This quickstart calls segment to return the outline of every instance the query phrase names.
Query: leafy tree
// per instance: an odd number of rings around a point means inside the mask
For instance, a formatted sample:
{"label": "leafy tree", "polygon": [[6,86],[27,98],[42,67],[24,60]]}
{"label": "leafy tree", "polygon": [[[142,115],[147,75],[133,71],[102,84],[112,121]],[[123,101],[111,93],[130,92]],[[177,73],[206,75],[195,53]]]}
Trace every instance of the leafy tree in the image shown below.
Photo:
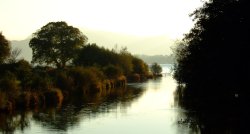
{"label": "leafy tree", "polygon": [[162,67],[157,63],[153,63],[150,68],[152,73],[155,75],[157,75],[161,73],[162,71]]}
{"label": "leafy tree", "polygon": [[75,65],[86,66],[96,66],[94,65],[101,66],[106,66],[110,64],[117,64],[115,63],[119,60],[117,59],[118,55],[117,54],[113,52],[108,50],[109,49],[102,48],[98,46],[94,43],[92,44],[88,44],[83,47],[79,52],[79,55],[74,59],[74,63]]}
{"label": "leafy tree", "polygon": [[133,57],[132,61],[133,65],[133,73],[142,74],[148,74],[149,69],[148,71],[148,65],[142,60],[138,58],[134,57]]}
{"label": "leafy tree", "polygon": [[132,62],[133,56],[128,52],[126,48],[122,48],[119,52],[112,50],[111,51],[102,47],[100,47],[93,43],[94,44],[89,44],[84,46],[80,51],[78,56],[75,58],[73,63],[76,65],[85,66],[105,66],[112,65],[117,66],[117,67],[122,69],[123,74],[127,75],[133,72],[133,66]]}
{"label": "leafy tree", "polygon": [[4,62],[4,61],[10,54],[10,46],[8,40],[5,39],[4,35],[2,35],[1,31],[0,34],[0,64]]}
{"label": "leafy tree", "polygon": [[119,66],[109,65],[107,66],[105,66],[103,70],[105,75],[109,78],[116,78],[122,75],[122,70]]}
{"label": "leafy tree", "polygon": [[[201,8],[196,10],[192,15],[195,21],[195,25],[188,34],[186,34],[184,39],[177,51],[177,62],[174,76],[178,81],[181,84],[185,87],[181,94],[184,102],[195,105],[193,108],[199,109],[208,109],[216,106],[221,109],[228,108],[233,106],[237,107],[240,102],[243,104],[249,102],[249,97],[250,91],[247,90],[249,79],[250,70],[249,53],[250,48],[249,43],[250,41],[249,34],[250,25],[249,2],[245,0],[222,0],[218,1],[214,0],[208,0]],[[238,96],[241,97],[242,102],[235,98]]]}
{"label": "leafy tree", "polygon": [[67,64],[71,62],[74,57],[76,57],[78,50],[83,47],[87,40],[87,37],[78,29],[72,26],[70,26],[65,22],[51,22],[44,26],[35,33],[33,34],[33,38],[31,39],[29,44],[33,51],[33,53],[32,62],[41,64],[54,65],[58,68],[64,68]]}

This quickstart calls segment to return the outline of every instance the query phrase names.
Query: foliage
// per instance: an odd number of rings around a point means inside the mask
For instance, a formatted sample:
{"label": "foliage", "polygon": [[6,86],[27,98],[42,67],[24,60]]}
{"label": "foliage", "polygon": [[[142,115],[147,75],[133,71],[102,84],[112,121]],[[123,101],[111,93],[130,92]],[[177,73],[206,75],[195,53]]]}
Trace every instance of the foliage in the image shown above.
{"label": "foliage", "polygon": [[148,66],[144,61],[136,57],[133,57],[132,61],[133,67],[133,73],[144,74],[148,74],[149,71]]}
{"label": "foliage", "polygon": [[[193,105],[192,107],[200,110],[203,109],[211,109],[211,107],[217,107],[221,109],[232,107],[237,107],[238,102],[245,104],[249,98],[249,90],[243,87],[248,87],[250,62],[249,61],[249,44],[250,40],[247,33],[249,33],[250,25],[249,5],[247,1],[243,0],[223,0],[219,1],[211,0],[206,2],[202,8],[196,10],[192,15],[196,23],[194,27],[185,37],[183,41],[176,51],[177,57],[177,62],[174,76],[180,84],[184,85],[185,89],[181,92],[184,103],[188,103]],[[239,95],[241,98],[242,102],[237,99]]]}
{"label": "foliage", "polygon": [[105,66],[111,64],[116,64],[118,55],[116,53],[112,52],[107,49],[103,48],[100,47],[95,44],[86,44],[80,51],[78,57],[74,60],[74,64],[76,65],[83,66]]}
{"label": "foliage", "polygon": [[48,106],[61,106],[63,99],[63,95],[60,89],[51,89],[49,90],[44,93],[45,99],[45,104]]}
{"label": "foliage", "polygon": [[98,68],[94,67],[89,67],[85,68],[81,67],[76,67],[69,70],[69,75],[73,78],[74,84],[76,89],[80,89],[80,90],[84,89],[85,90],[90,88],[91,84],[94,84],[99,82],[103,80],[104,79],[104,75],[103,74]]}
{"label": "foliage", "polygon": [[155,75],[159,75],[162,71],[162,67],[157,63],[153,63],[150,67],[151,72]]}
{"label": "foliage", "polygon": [[104,67],[109,65],[116,66],[117,70],[119,68],[121,69],[123,74],[128,75],[132,73],[133,73],[133,70],[133,69],[137,69],[134,72],[141,74],[142,73],[147,73],[147,65],[141,60],[137,58],[136,58],[129,53],[126,48],[123,48],[119,51],[109,50],[102,47],[100,47],[95,44],[87,44],[89,45],[85,45],[80,51],[78,57],[74,60],[74,64],[77,66],[86,66],[84,67],[91,66]]}
{"label": "foliage", "polygon": [[113,79],[118,77],[122,75],[122,70],[119,66],[109,65],[107,67],[106,65],[103,69],[105,75],[109,78]]}
{"label": "foliage", "polygon": [[26,61],[25,60],[22,60],[18,61],[19,62],[12,64],[14,65],[14,69],[13,74],[14,72],[18,80],[20,80],[21,83],[20,84],[23,90],[24,89],[30,88],[30,87],[32,80],[32,68],[30,64]]}
{"label": "foliage", "polygon": [[80,30],[71,26],[67,26],[69,25],[65,22],[50,22],[35,33],[33,34],[33,38],[31,39],[29,44],[33,51],[32,63],[36,63],[49,65],[53,65],[59,68],[64,68],[76,55],[79,49],[86,43],[87,39],[87,37],[80,32]]}
{"label": "foliage", "polygon": [[32,72],[33,70],[33,73],[31,85],[31,90],[39,92],[37,91],[46,91],[53,87],[52,79],[49,74],[46,67],[41,67],[37,66],[39,67],[33,68]]}
{"label": "foliage", "polygon": [[2,76],[4,77],[0,78],[0,91],[5,92],[7,97],[7,98],[12,100],[16,98],[18,95],[20,91],[20,88],[19,83],[20,83],[16,78],[16,77],[13,73],[9,72],[7,72]]}
{"label": "foliage", "polygon": [[10,54],[10,48],[9,41],[5,39],[4,35],[0,32],[0,64],[4,62],[4,61]]}
{"label": "foliage", "polygon": [[[136,76],[140,79],[142,74],[144,78],[148,73],[148,67],[146,63],[140,59],[135,57],[127,51],[126,46],[120,50],[111,50],[100,47],[95,44],[91,44],[85,45],[87,39],[78,29],[68,25],[64,22],[50,22],[35,33],[29,44],[33,51],[33,60],[32,58],[33,67],[28,61],[16,59],[21,52],[21,49],[13,49],[9,57],[9,49],[6,55],[2,57],[0,67],[0,111],[8,111],[13,108],[34,108],[39,105],[49,104],[54,105],[61,104],[63,100],[66,101],[72,96],[81,95],[77,97],[91,97],[91,95],[101,96],[111,91],[111,89],[125,86],[127,79],[124,75],[129,76],[134,74]],[[8,48],[8,42],[1,34],[1,39],[3,39],[4,45]]]}
{"label": "foliage", "polygon": [[55,86],[64,91],[72,91],[74,88],[74,80],[73,78],[69,76],[68,72],[67,72],[64,70],[58,70],[54,72],[55,73],[50,76],[54,78],[54,82]]}
{"label": "foliage", "polygon": [[123,70],[124,75],[128,76],[129,75],[133,72],[133,64],[132,62],[133,56],[128,52],[126,47],[124,48],[122,48],[119,54],[118,59],[118,65],[120,65],[120,66]]}

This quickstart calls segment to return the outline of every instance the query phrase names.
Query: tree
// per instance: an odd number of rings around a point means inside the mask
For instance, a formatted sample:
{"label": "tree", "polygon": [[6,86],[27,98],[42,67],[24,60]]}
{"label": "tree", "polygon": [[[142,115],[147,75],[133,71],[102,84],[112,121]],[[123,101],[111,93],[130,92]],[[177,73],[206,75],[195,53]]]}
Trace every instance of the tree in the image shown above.
{"label": "tree", "polygon": [[[177,62],[174,76],[180,84],[184,85],[185,88],[181,94],[184,102],[187,104],[194,104],[193,108],[204,109],[211,109],[217,106],[219,109],[227,109],[241,105],[249,103],[250,91],[247,87],[250,80],[249,76],[250,72],[249,52],[250,48],[249,44],[250,40],[248,32],[250,28],[249,2],[245,0],[222,0],[218,1],[214,0],[208,0],[201,8],[196,10],[192,15],[195,21],[195,25],[188,34],[186,34],[181,47],[177,51]],[[240,100],[236,99],[235,96],[241,96]]]}
{"label": "tree", "polygon": [[79,29],[72,27],[74,26],[70,26],[65,22],[50,22],[35,33],[33,34],[33,38],[31,39],[29,44],[33,51],[32,63],[37,63],[42,64],[53,65],[57,67],[58,68],[64,68],[68,63],[72,62],[72,60],[77,54],[79,49],[83,47],[87,41],[87,37],[84,35],[82,33]]}
{"label": "tree", "polygon": [[143,60],[136,57],[133,57],[132,61],[133,67],[133,73],[144,74],[142,75],[148,74],[149,69],[148,71],[148,66]]}
{"label": "tree", "polygon": [[[177,48],[176,52],[177,62],[174,76],[180,85],[177,89],[175,98],[179,98],[179,103],[186,108],[195,111],[195,120],[200,123],[198,124],[201,129],[200,133],[237,133],[238,130],[249,130],[244,124],[248,124],[250,110],[244,108],[250,106],[250,92],[249,88],[250,74],[250,52],[249,54],[250,47],[249,43],[250,41],[249,34],[250,26],[249,1],[245,0],[208,0],[201,8],[196,10],[192,15],[196,23],[189,33],[185,35],[182,43]],[[215,126],[219,126],[220,129],[226,129],[218,131]],[[233,121],[229,121],[232,119],[236,119]]]}
{"label": "tree", "polygon": [[93,44],[88,44],[83,47],[79,52],[78,56],[73,61],[75,65],[82,66],[96,66],[94,65],[102,66],[106,66],[110,64],[116,64],[118,60],[117,58],[118,56],[119,55],[102,47],[97,46],[94,42]]}
{"label": "tree", "polygon": [[155,75],[159,75],[162,71],[162,67],[157,63],[153,63],[150,68],[152,73]]}
{"label": "tree", "polygon": [[4,62],[4,61],[10,54],[10,46],[8,40],[5,39],[4,35],[2,35],[1,31],[0,34],[0,64]]}

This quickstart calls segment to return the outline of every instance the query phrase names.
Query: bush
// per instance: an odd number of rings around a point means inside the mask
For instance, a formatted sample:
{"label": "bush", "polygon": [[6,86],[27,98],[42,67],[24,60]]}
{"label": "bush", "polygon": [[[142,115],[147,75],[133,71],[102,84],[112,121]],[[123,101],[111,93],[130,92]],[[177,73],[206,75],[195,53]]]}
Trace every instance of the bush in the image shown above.
{"label": "bush", "polygon": [[43,104],[43,100],[41,99],[41,95],[39,93],[33,92],[22,92],[18,97],[16,101],[17,107],[17,108],[21,109],[26,108],[34,108],[42,104]]}
{"label": "bush", "polygon": [[24,89],[30,88],[32,80],[32,68],[30,64],[26,61],[25,60],[21,60],[16,63],[15,64],[15,71],[14,71],[16,75],[18,80],[20,80],[21,84],[20,82],[22,89],[26,90]]}
{"label": "bush", "polygon": [[70,74],[74,81],[74,84],[77,89],[89,89],[91,84],[94,84],[99,82],[103,80],[104,78],[104,76],[102,72],[98,69],[94,67],[82,68],[84,67],[76,67],[71,69],[69,74]]}
{"label": "bush", "polygon": [[38,73],[34,73],[33,77],[32,75],[31,89],[35,91],[45,91],[51,88],[52,86],[52,82],[51,77],[48,76],[48,74]]}
{"label": "bush", "polygon": [[7,97],[5,92],[0,91],[0,111],[4,109],[5,109],[7,101]]}
{"label": "bush", "polygon": [[56,88],[52,89],[51,89],[45,92],[44,94],[45,100],[45,104],[48,106],[60,106],[62,104],[63,98],[64,98],[62,93],[60,89],[54,89]]}
{"label": "bush", "polygon": [[113,65],[109,65],[103,68],[104,73],[109,79],[113,79],[119,77],[121,74],[122,76],[122,69],[120,67]]}
{"label": "bush", "polygon": [[140,82],[141,80],[140,75],[135,73],[136,74],[133,74],[128,77],[128,81],[131,82]]}
{"label": "bush", "polygon": [[157,63],[153,63],[150,68],[152,73],[157,76],[161,74],[160,73],[162,72],[162,67]]}
{"label": "bush", "polygon": [[133,73],[137,73],[143,75],[147,75],[149,73],[148,66],[144,61],[138,58],[134,57],[133,58],[132,62],[133,64]]}
{"label": "bush", "polygon": [[73,91],[74,87],[74,79],[68,75],[68,72],[66,71],[62,72],[64,71],[57,71],[53,77],[55,79],[54,82],[55,86],[63,90],[64,91]]}
{"label": "bush", "polygon": [[20,83],[16,78],[14,74],[9,72],[7,72],[1,80],[0,78],[0,91],[2,91],[6,93],[8,98],[11,99],[15,99],[18,95],[20,91],[19,83]]}

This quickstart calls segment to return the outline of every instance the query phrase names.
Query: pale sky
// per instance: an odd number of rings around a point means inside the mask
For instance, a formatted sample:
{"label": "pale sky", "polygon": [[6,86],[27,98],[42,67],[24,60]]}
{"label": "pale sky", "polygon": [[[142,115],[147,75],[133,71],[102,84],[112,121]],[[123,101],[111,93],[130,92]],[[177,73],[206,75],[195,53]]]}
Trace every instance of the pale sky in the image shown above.
{"label": "pale sky", "polygon": [[29,47],[29,37],[40,28],[50,22],[60,21],[64,21],[71,25],[80,29],[88,38],[89,43],[97,43],[97,45],[107,48],[113,48],[116,44],[120,47],[126,46],[129,52],[133,54],[160,55],[168,55],[172,53],[171,47],[175,44],[175,39],[181,39],[186,32],[187,34],[193,26],[192,20],[189,16],[194,10],[202,5],[201,0],[0,0],[0,32],[9,40],[20,40],[20,42],[12,43],[12,46],[22,48],[22,57],[30,60],[32,55],[32,51]]}
{"label": "pale sky", "polygon": [[65,21],[70,25],[83,29],[85,28],[89,29],[120,33],[141,36],[148,36],[165,35],[171,38],[181,38],[183,34],[188,32],[192,26],[193,22],[188,15],[196,8],[201,6],[201,0],[0,0],[0,30],[7,39],[12,40],[21,40],[26,38],[43,26],[52,21]]}

